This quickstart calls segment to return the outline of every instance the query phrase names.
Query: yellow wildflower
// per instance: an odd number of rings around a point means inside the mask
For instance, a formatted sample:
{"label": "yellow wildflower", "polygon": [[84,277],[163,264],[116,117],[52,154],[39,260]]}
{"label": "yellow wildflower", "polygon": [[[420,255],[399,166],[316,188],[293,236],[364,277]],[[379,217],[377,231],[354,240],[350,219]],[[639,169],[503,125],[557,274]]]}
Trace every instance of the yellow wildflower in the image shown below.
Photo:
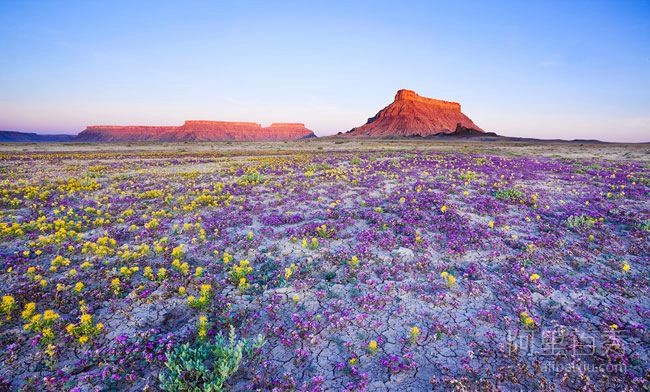
{"label": "yellow wildflower", "polygon": [[52,310],[48,309],[43,313],[43,320],[46,322],[50,322],[58,320],[60,317],[61,316]]}
{"label": "yellow wildflower", "polygon": [[80,318],[81,325],[82,324],[88,324],[92,322],[92,316],[89,314],[82,314]]}
{"label": "yellow wildflower", "polygon": [[34,312],[36,308],[36,306],[34,302],[29,302],[31,303],[26,304],[23,311],[22,312],[22,317],[27,320],[28,319],[30,319]]}
{"label": "yellow wildflower", "polygon": [[194,276],[199,277],[201,277],[202,276],[204,272],[204,268],[202,267],[196,267],[195,271]]}
{"label": "yellow wildflower", "polygon": [[630,264],[626,261],[623,261],[623,264],[621,268],[623,272],[628,272],[631,268]]}
{"label": "yellow wildflower", "polygon": [[420,335],[421,334],[421,330],[416,326],[412,326],[409,332],[409,341],[410,339],[411,343],[415,343]]}
{"label": "yellow wildflower", "polygon": [[531,329],[535,327],[536,325],[534,319],[526,312],[521,312],[520,315],[520,320],[526,329],[527,328]]}
{"label": "yellow wildflower", "polygon": [[8,295],[6,295],[2,297],[2,301],[0,305],[0,310],[2,314],[4,314],[6,319],[9,320],[11,319],[11,314],[15,307],[15,300],[12,296]]}
{"label": "yellow wildflower", "polygon": [[371,340],[368,345],[368,349],[371,353],[375,353],[378,349],[378,344],[376,340]]}

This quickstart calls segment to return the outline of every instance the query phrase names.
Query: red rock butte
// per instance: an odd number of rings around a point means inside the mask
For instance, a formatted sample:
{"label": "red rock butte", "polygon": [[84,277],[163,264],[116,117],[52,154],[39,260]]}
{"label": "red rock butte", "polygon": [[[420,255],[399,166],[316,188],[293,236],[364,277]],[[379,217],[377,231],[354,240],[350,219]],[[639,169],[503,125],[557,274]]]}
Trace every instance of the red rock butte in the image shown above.
{"label": "red rock butte", "polygon": [[94,142],[98,141],[119,142],[152,141],[174,142],[183,141],[271,141],[294,140],[315,137],[313,132],[300,123],[274,123],[267,127],[263,127],[259,124],[251,122],[199,121],[186,121],[182,126],[119,126],[107,125],[89,126],[75,137],[75,141],[87,141]]}
{"label": "red rock butte", "polygon": [[348,136],[367,137],[408,137],[417,136],[424,137],[442,134],[449,135],[484,134],[483,130],[476,125],[471,119],[461,112],[461,107],[459,103],[423,97],[411,90],[402,89],[397,92],[393,102],[381,110],[373,117],[368,119],[367,123],[359,127],[354,128],[347,133]]}

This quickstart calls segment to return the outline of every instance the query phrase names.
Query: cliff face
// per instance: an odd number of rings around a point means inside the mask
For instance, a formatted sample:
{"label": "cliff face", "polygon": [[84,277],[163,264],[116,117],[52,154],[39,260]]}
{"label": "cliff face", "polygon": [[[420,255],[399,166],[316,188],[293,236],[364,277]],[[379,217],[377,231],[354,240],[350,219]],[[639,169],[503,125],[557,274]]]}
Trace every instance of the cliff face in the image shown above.
{"label": "cliff face", "polygon": [[259,124],[251,122],[197,121],[187,121],[181,126],[90,126],[76,136],[75,141],[98,141],[121,142],[146,141],[165,141],[169,142],[186,141],[263,141],[292,140],[315,137],[312,131],[306,128],[304,124],[292,123],[275,123],[268,127],[263,127]]}
{"label": "cliff face", "polygon": [[458,129],[474,131],[479,134],[485,132],[475,124],[465,115],[461,111],[461,107],[459,103],[423,97],[410,90],[399,90],[396,94],[393,102],[367,121],[365,125],[353,129],[346,134],[350,136],[368,137],[431,136],[441,134],[454,134]]}

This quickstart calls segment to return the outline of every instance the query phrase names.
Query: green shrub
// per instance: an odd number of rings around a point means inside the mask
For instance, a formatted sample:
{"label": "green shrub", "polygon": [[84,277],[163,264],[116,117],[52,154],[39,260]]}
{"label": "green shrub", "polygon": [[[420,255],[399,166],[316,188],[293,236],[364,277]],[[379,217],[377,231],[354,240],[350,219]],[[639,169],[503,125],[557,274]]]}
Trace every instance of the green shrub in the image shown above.
{"label": "green shrub", "polygon": [[645,231],[648,232],[650,232],[650,220],[646,220],[640,224],[640,228]]}
{"label": "green shrub", "polygon": [[510,200],[515,201],[522,200],[524,196],[524,193],[520,190],[516,189],[512,188],[514,189],[505,189],[499,190],[495,192],[495,197],[500,200]]}
{"label": "green shrub", "polygon": [[255,185],[263,182],[264,180],[264,176],[260,173],[256,171],[251,171],[241,176],[237,181],[238,184],[243,186],[248,185]]}
{"label": "green shrub", "polygon": [[315,164],[312,164],[307,167],[307,170],[310,171],[317,172],[315,171],[328,170],[332,168],[332,166],[331,165],[324,163],[319,163]]}
{"label": "green shrub", "polygon": [[213,341],[206,340],[198,341],[191,345],[187,343],[181,345],[168,352],[164,370],[159,374],[160,388],[165,391],[212,392],[224,391],[224,384],[238,369],[242,358],[252,355],[254,349],[262,347],[265,343],[264,339],[261,335],[252,341],[245,339],[237,339],[234,329],[231,325],[228,339],[219,334]]}
{"label": "green shrub", "polygon": [[585,215],[575,216],[571,215],[567,220],[567,225],[572,228],[589,228],[593,226],[597,221],[597,219]]}
{"label": "green shrub", "polygon": [[473,171],[469,170],[468,170],[460,173],[459,176],[460,179],[467,182],[475,180],[477,177],[477,173]]}

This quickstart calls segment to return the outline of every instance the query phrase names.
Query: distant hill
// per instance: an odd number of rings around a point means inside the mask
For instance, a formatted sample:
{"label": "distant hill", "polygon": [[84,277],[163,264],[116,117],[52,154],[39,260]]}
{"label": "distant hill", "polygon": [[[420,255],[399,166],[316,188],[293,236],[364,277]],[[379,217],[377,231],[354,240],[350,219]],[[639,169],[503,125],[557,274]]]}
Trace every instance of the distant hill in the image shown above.
{"label": "distant hill", "polygon": [[313,132],[300,123],[275,123],[267,127],[263,127],[259,124],[251,122],[199,121],[186,121],[182,126],[89,126],[76,137],[74,141],[93,142],[130,142],[143,141],[166,142],[203,141],[262,141],[295,140],[315,137]]}
{"label": "distant hill", "polygon": [[381,110],[373,117],[368,119],[367,123],[359,127],[354,128],[345,134],[349,137],[378,137],[382,138],[403,137],[430,137],[440,135],[449,135],[467,137],[485,135],[484,131],[475,124],[471,119],[461,112],[461,105],[457,103],[419,96],[415,91],[402,89],[397,92],[393,102]]}
{"label": "distant hill", "polygon": [[0,131],[0,143],[7,142],[63,142],[72,141],[75,137],[75,135],[46,135],[34,133],[21,132],[15,131]]}

